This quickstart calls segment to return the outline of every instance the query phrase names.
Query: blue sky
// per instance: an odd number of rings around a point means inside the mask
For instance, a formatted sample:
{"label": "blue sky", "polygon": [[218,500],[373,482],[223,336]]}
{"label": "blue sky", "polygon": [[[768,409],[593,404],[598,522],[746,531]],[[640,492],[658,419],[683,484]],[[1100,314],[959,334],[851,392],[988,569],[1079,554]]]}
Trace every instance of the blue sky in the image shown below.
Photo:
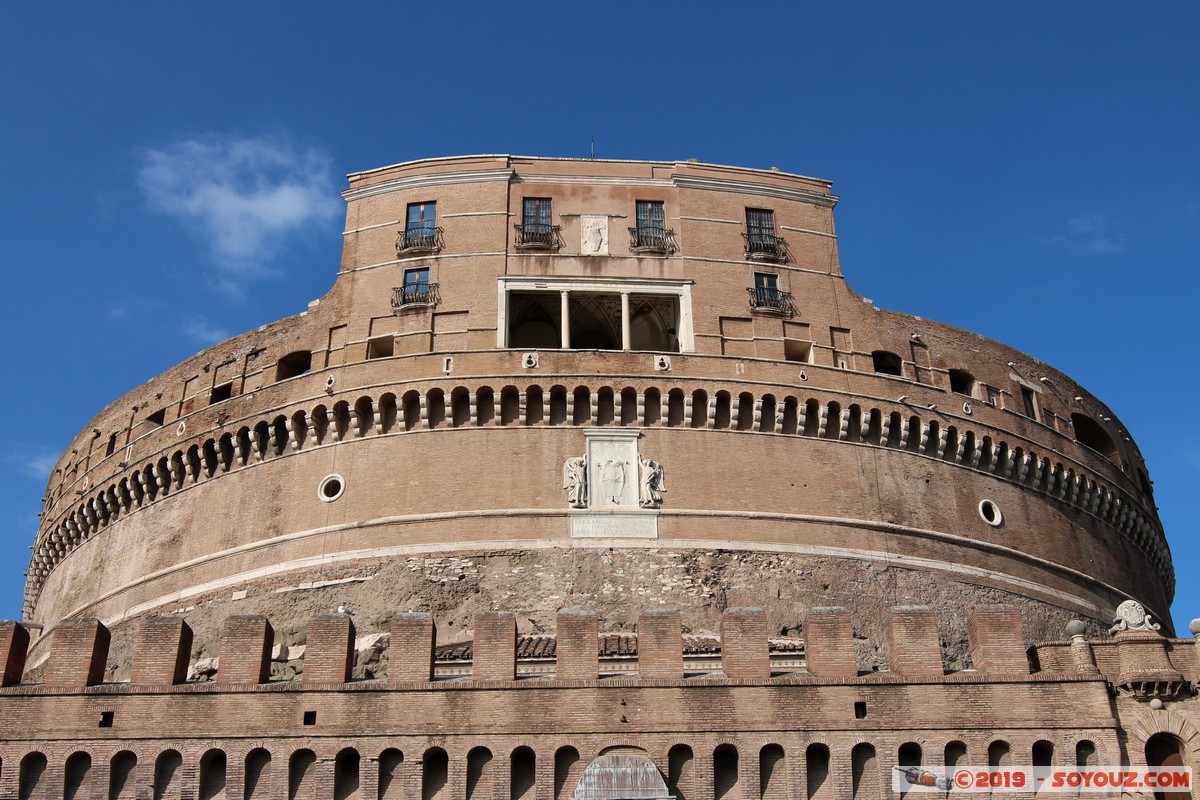
{"label": "blue sky", "polygon": [[423,157],[475,153],[585,157],[594,134],[598,158],[703,159],[833,179],[843,268],[854,288],[880,305],[967,328],[1015,346],[1073,376],[1113,408],[1143,448],[1180,577],[1174,615],[1180,631],[1200,612],[1200,587],[1189,579],[1200,563],[1189,499],[1200,471],[1200,433],[1191,425],[1189,400],[1200,391],[1195,343],[1200,237],[1200,80],[1195,43],[1200,5],[1178,2],[748,4],[445,4],[209,3],[8,3],[0,14],[0,222],[8,411],[0,470],[0,618],[19,617],[23,577],[48,472],[71,437],[102,407],[160,371],[222,338],[299,311],[329,288],[339,265],[344,173]]}

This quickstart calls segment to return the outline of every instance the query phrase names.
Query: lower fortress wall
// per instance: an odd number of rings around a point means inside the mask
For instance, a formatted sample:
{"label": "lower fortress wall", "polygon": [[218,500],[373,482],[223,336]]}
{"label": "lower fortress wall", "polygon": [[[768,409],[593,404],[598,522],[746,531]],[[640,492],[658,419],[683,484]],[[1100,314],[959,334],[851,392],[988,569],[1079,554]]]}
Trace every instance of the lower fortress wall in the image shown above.
{"label": "lower fortress wall", "polygon": [[[1122,630],[1109,637],[1087,639],[1077,623],[1069,640],[1027,646],[1017,609],[980,605],[967,618],[969,669],[944,670],[935,611],[922,607],[898,607],[887,614],[888,669],[864,672],[856,664],[854,627],[845,608],[811,608],[800,622],[804,638],[773,638],[763,610],[732,608],[720,615],[718,637],[684,635],[679,611],[653,608],[637,615],[637,633],[606,633],[594,612],[561,611],[554,637],[520,635],[514,614],[484,611],[472,619],[472,640],[440,644],[433,616],[422,612],[392,616],[387,636],[360,637],[351,614],[322,614],[308,620],[304,645],[279,645],[266,617],[245,615],[224,620],[216,663],[192,661],[193,631],[181,617],[151,617],[140,622],[129,683],[103,683],[110,632],[95,619],[61,623],[38,685],[24,671],[29,635],[17,622],[0,623],[0,798],[31,797],[395,797],[407,800],[556,800],[580,796],[583,768],[604,755],[639,755],[658,768],[669,796],[691,800],[889,797],[894,767],[1146,764],[1149,740],[1173,737],[1187,766],[1197,764],[1200,661],[1194,641],[1166,638],[1151,630]],[[386,677],[353,679],[368,650],[387,659]],[[288,680],[270,678],[284,659],[299,662]]]}

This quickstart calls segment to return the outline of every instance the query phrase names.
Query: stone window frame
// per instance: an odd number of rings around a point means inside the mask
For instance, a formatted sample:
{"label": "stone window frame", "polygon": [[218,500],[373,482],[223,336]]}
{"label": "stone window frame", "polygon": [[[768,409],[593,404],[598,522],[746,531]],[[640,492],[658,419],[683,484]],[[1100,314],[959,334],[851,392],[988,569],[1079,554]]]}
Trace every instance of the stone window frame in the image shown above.
{"label": "stone window frame", "polygon": [[679,341],[679,353],[695,353],[695,343],[691,291],[694,281],[690,280],[653,279],[649,280],[573,277],[529,276],[505,276],[497,279],[497,349],[510,349],[507,339],[508,333],[508,296],[510,292],[581,293],[603,293],[623,295],[656,295],[671,296],[677,299],[679,316],[676,335]]}

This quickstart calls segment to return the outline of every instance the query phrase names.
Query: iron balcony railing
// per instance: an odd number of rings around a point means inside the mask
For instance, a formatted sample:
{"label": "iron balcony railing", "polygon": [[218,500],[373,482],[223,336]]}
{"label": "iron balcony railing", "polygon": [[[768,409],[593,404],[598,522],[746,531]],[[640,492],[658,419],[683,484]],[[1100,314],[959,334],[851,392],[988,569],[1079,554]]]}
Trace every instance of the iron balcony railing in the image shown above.
{"label": "iron balcony railing", "polygon": [[398,309],[410,306],[432,306],[437,304],[440,300],[438,283],[410,283],[403,286],[393,288],[392,305],[393,309]]}
{"label": "iron balcony railing", "polygon": [[646,228],[628,227],[630,238],[630,250],[635,253],[649,253],[668,254],[676,252],[675,235],[672,230],[652,227]]}
{"label": "iron balcony railing", "polygon": [[748,259],[776,261],[782,262],[787,261],[789,256],[786,241],[781,237],[771,232],[763,231],[751,231],[742,234],[746,244],[746,255]]}
{"label": "iron balcony railing", "polygon": [[748,287],[750,310],[766,311],[793,316],[795,309],[791,293],[781,291],[777,289],[760,287]]}
{"label": "iron balcony railing", "polygon": [[555,250],[560,246],[560,226],[538,223],[523,222],[515,224],[516,236],[516,247],[523,249],[538,249]]}
{"label": "iron balcony railing", "polygon": [[414,253],[437,253],[443,248],[443,229],[439,227],[415,227],[403,230],[399,232],[396,244],[397,254]]}

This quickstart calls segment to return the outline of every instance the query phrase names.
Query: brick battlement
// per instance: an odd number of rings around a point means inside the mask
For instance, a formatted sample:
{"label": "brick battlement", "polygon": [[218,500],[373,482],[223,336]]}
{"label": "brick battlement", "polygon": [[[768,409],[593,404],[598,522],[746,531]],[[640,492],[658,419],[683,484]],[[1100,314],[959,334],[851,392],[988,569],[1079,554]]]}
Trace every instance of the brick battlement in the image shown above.
{"label": "brick battlement", "polygon": [[[42,685],[22,682],[30,636],[18,622],[0,621],[0,687],[50,692],[97,687],[190,687],[205,684],[215,672],[215,684],[227,688],[301,686],[378,688],[386,672],[386,687],[462,688],[471,686],[516,687],[524,681],[539,688],[628,678],[647,685],[720,681],[739,683],[969,682],[979,680],[1102,679],[1133,694],[1174,694],[1200,678],[1200,655],[1194,640],[1170,639],[1148,631],[1121,632],[1111,639],[1025,644],[1019,612],[1006,606],[980,606],[969,617],[969,643],[974,669],[946,672],[942,666],[935,615],[926,607],[908,606],[893,608],[889,629],[890,669],[863,673],[856,668],[854,631],[845,608],[812,608],[805,616],[803,639],[771,639],[761,609],[741,608],[724,611],[720,637],[683,635],[678,611],[654,608],[640,614],[636,633],[598,633],[598,618],[592,611],[560,611],[556,636],[518,636],[513,613],[489,612],[476,615],[473,641],[437,644],[436,624],[429,613],[404,613],[393,616],[387,634],[356,639],[354,619],[348,614],[323,614],[310,621],[305,646],[274,648],[274,629],[264,616],[229,617],[221,633],[220,656],[207,664],[187,663],[193,632],[181,617],[150,617],[142,622],[133,656],[133,675],[129,684],[101,684],[111,638],[103,623],[94,619],[68,620],[54,629]],[[372,671],[375,679],[353,680],[354,664],[372,649],[387,666]],[[271,680],[272,651],[276,660],[300,660],[299,681]]]}

